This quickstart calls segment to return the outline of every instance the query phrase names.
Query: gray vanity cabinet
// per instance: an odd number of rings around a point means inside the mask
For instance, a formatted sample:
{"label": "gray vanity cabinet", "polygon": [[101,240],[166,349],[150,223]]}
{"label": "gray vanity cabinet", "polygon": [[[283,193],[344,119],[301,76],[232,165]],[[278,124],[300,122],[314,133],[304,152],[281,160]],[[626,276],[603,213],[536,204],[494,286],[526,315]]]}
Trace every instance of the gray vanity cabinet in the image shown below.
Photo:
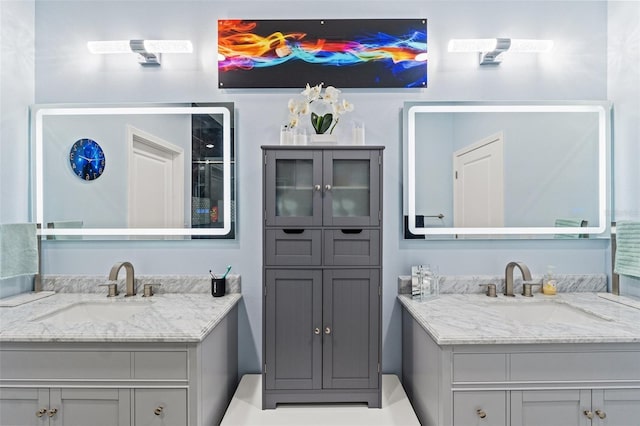
{"label": "gray vanity cabinet", "polygon": [[299,147],[265,146],[263,176],[264,237],[263,376],[263,408],[274,408],[278,402],[367,402],[370,407],[380,407],[381,309],[381,264],[382,222],[381,205],[382,147],[329,147],[309,146]]}
{"label": "gray vanity cabinet", "polygon": [[403,385],[422,424],[426,426],[468,426],[472,425],[501,426],[624,426],[640,425],[640,345],[635,343],[478,344],[438,345],[408,310],[403,310]]}
{"label": "gray vanity cabinet", "polygon": [[0,346],[0,426],[206,426],[219,424],[237,386],[237,307],[233,308],[200,342],[3,342]]}
{"label": "gray vanity cabinet", "polygon": [[511,426],[533,426],[541,424],[547,425],[578,426],[628,426],[640,423],[640,389],[581,389],[577,390],[527,391],[511,391]]}
{"label": "gray vanity cabinet", "polygon": [[33,425],[54,426],[77,425],[108,426],[130,426],[130,389],[109,389],[43,388],[7,388],[0,390],[0,425],[22,426]]}

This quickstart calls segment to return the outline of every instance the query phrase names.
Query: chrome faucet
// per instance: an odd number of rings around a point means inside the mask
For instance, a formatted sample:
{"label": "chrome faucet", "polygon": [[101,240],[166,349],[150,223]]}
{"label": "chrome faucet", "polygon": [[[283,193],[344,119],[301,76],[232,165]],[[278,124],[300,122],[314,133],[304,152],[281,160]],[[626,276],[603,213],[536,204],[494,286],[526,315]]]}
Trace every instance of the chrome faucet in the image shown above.
{"label": "chrome faucet", "polygon": [[522,262],[509,262],[506,267],[505,274],[505,289],[504,296],[514,296],[513,289],[514,272],[514,268],[517,266],[520,270],[524,281],[531,281],[531,274],[529,268]]}
{"label": "chrome faucet", "polygon": [[135,284],[134,269],[133,265],[129,262],[119,262],[114,265],[111,269],[109,276],[109,280],[116,281],[118,276],[119,270],[123,267],[125,268],[126,278],[126,293],[125,297],[132,296],[136,296],[136,289]]}

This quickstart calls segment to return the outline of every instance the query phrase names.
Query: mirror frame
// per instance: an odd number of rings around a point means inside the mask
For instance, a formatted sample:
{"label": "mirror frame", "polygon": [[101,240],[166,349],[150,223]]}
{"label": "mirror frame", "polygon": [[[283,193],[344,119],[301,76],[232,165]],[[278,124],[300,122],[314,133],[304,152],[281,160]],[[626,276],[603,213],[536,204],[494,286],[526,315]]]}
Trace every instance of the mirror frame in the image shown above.
{"label": "mirror frame", "polygon": [[[53,107],[34,105],[31,110],[36,112],[33,118],[32,129],[34,133],[34,187],[35,197],[34,201],[35,219],[36,223],[44,224],[44,188],[43,175],[44,157],[43,122],[45,117],[67,115],[80,116],[103,115],[123,115],[212,114],[221,114],[223,118],[223,128],[230,131],[223,131],[223,197],[224,205],[229,206],[231,199],[231,117],[232,113],[227,107],[189,106],[153,106],[131,107],[110,107],[72,106]],[[70,228],[58,229],[42,227],[39,232],[42,237],[59,235],[74,236],[223,236],[229,234],[232,228],[231,219],[231,209],[224,209],[223,214],[224,227],[220,228],[86,228],[74,229]]]}
{"label": "mirror frame", "polygon": [[[405,102],[403,113],[406,145],[406,153],[404,158],[406,169],[404,176],[405,182],[404,186],[407,203],[407,225],[409,233],[419,236],[473,235],[478,237],[487,236],[552,236],[556,234],[584,234],[604,236],[608,237],[609,223],[607,219],[610,194],[607,190],[610,181],[609,174],[611,127],[611,103],[604,101],[531,102],[470,102]],[[415,174],[416,122],[416,113],[436,113],[459,112],[596,112],[598,116],[598,226],[578,227],[533,227],[473,228],[454,227],[430,228],[416,226],[416,178]]]}

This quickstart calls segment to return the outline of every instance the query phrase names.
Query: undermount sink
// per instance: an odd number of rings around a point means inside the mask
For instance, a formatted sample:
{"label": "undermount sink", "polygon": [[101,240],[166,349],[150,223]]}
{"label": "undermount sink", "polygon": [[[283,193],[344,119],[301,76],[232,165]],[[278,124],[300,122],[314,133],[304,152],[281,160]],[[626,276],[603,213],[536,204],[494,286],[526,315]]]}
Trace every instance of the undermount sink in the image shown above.
{"label": "undermount sink", "polygon": [[105,302],[95,301],[90,302],[79,302],[34,319],[33,321],[60,324],[65,324],[85,322],[89,321],[94,322],[110,322],[123,321],[128,319],[134,315],[143,311],[149,307],[151,302],[141,302],[109,301]]}
{"label": "undermount sink", "polygon": [[566,323],[583,323],[586,321],[596,322],[607,321],[610,319],[604,317],[570,305],[565,303],[551,301],[529,302],[517,302],[497,301],[497,303],[490,304],[490,308],[507,319],[526,324],[537,324],[545,322]]}

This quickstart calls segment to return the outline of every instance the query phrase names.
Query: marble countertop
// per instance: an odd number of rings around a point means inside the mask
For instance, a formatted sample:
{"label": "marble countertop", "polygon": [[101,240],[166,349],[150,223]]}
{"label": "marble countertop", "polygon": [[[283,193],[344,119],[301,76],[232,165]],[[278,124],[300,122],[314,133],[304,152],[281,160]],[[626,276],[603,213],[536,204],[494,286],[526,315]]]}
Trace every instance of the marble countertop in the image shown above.
{"label": "marble countertop", "polygon": [[[402,294],[398,296],[400,302],[404,307],[439,345],[494,344],[584,343],[633,343],[640,342],[640,303],[632,299],[605,293],[559,293],[553,297],[537,294],[532,298],[517,296],[513,298],[500,295],[496,298],[491,298],[481,294],[445,294],[422,301],[412,299],[410,295]],[[571,322],[557,321],[545,321],[541,318],[518,320],[509,317],[509,313],[500,313],[506,303],[518,311],[515,315],[525,312],[526,305],[549,301],[570,306],[570,310],[580,317],[584,315],[586,319]]]}
{"label": "marble countertop", "polygon": [[[232,293],[216,298],[207,293],[164,293],[156,294],[152,297],[144,297],[140,294],[125,298],[122,294],[113,298],[108,298],[102,293],[57,293],[42,299],[12,307],[0,307],[0,342],[189,342],[201,342],[241,299],[241,293]],[[114,321],[76,321],[69,323],[63,323],[38,319],[56,311],[67,308],[78,303],[126,304],[131,303],[149,305],[128,318]]]}

